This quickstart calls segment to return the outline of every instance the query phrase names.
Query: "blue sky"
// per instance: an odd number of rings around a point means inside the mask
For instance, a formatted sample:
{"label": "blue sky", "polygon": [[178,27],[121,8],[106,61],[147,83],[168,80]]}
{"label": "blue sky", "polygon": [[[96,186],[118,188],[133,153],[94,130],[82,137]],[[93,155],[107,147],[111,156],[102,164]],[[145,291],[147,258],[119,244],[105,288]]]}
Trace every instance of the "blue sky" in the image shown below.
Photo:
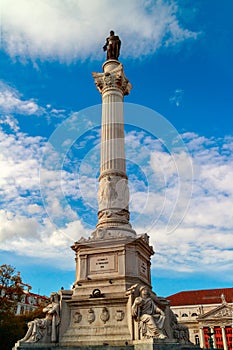
{"label": "blue sky", "polygon": [[233,249],[233,136],[232,132],[233,70],[232,19],[233,3],[229,0],[164,1],[120,0],[51,1],[1,0],[0,136],[1,162],[0,181],[1,185],[0,234],[1,263],[9,263],[21,272],[24,282],[31,284],[35,293],[47,294],[62,287],[69,289],[75,278],[74,254],[69,247],[82,236],[88,236],[96,225],[99,152],[100,96],[95,87],[91,72],[101,72],[105,56],[102,47],[110,30],[114,29],[122,41],[120,60],[133,87],[130,95],[125,98],[126,155],[131,195],[131,222],[137,233],[148,232],[155,251],[152,261],[153,290],[158,294],[166,296],[182,290],[232,287]]}

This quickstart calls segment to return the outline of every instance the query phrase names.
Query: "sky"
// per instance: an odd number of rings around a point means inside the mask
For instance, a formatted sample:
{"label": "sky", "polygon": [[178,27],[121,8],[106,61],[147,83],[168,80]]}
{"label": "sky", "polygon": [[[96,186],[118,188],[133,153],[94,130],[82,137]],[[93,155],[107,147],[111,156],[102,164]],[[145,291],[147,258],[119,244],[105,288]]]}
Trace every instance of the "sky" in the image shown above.
{"label": "sky", "polygon": [[125,96],[125,140],[127,172],[129,178],[131,223],[138,234],[147,232],[155,251],[152,261],[152,286],[157,295],[167,296],[183,290],[189,290],[232,287],[233,253],[233,88],[233,60],[232,23],[233,4],[231,0],[165,0],[95,0],[0,0],[1,21],[0,58],[0,264],[10,264],[20,271],[23,281],[31,285],[34,293],[46,295],[61,288],[70,289],[75,279],[75,259],[70,246],[82,236],[89,237],[97,222],[97,200],[99,165],[101,111],[101,97],[95,86],[91,72],[102,72],[102,65],[106,58],[102,48],[111,29],[120,36],[122,43],[119,60],[123,64],[125,73],[133,87],[129,96]]}

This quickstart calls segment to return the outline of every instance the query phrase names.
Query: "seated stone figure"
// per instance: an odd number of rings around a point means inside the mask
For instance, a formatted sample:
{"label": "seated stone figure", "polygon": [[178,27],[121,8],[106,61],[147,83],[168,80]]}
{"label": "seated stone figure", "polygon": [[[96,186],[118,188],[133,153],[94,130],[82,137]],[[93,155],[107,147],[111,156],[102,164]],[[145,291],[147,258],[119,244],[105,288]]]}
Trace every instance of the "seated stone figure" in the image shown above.
{"label": "seated stone figure", "polygon": [[178,340],[179,343],[184,344],[190,344],[191,343],[189,339],[189,331],[187,326],[179,324],[175,315],[171,310],[171,318],[170,316],[171,322],[171,326],[173,333],[173,335],[174,339]]}
{"label": "seated stone figure", "polygon": [[131,294],[135,298],[132,307],[132,315],[135,320],[139,323],[139,327],[140,333],[142,338],[151,338],[164,339],[175,340],[182,344],[190,344],[188,327],[185,326],[178,323],[177,319],[170,307],[169,301],[163,297],[159,297],[154,293],[149,291],[149,289],[145,286],[137,284],[128,289],[127,295]]}
{"label": "seated stone figure", "polygon": [[51,293],[50,299],[51,301],[43,310],[44,313],[46,313],[45,318],[41,319],[36,319],[28,323],[28,330],[24,338],[19,341],[22,342],[39,342],[43,343],[56,342],[58,341],[58,326],[60,322],[59,309],[59,295],[56,293]]}
{"label": "seated stone figure", "polygon": [[154,301],[151,297],[148,289],[144,285],[139,289],[140,293],[140,296],[136,297],[132,306],[132,314],[139,323],[140,321],[139,327],[142,333],[142,338],[147,338],[154,337],[160,339],[166,339],[166,335],[163,333],[163,329],[165,321],[165,313],[156,305]]}

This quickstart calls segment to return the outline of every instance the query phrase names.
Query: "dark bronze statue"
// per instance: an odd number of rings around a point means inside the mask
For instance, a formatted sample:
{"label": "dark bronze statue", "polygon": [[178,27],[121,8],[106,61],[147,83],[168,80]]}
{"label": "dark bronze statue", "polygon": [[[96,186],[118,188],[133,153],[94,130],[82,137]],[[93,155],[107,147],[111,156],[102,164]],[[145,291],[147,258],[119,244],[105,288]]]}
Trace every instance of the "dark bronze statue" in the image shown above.
{"label": "dark bronze statue", "polygon": [[120,56],[120,50],[121,42],[119,38],[119,37],[114,34],[114,31],[110,31],[110,35],[107,39],[106,37],[106,43],[103,47],[103,50],[106,51],[107,51],[107,60],[110,59],[114,59],[118,60],[119,54]]}

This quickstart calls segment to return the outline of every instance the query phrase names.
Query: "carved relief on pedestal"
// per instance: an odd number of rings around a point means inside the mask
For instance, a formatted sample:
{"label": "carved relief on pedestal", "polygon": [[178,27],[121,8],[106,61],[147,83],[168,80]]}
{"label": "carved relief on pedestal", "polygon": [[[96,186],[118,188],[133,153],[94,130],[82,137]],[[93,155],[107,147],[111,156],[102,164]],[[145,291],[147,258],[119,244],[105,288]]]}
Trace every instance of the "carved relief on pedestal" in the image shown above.
{"label": "carved relief on pedestal", "polygon": [[125,77],[122,64],[120,64],[110,72],[100,73],[93,72],[92,74],[97,88],[101,93],[103,93],[105,89],[112,88],[120,88],[123,93],[123,95],[127,95],[129,94],[132,87],[127,78]]}
{"label": "carved relief on pedestal", "polygon": [[129,197],[129,191],[128,184],[127,180],[119,176],[106,176],[100,180],[98,195],[98,197],[99,211],[104,209],[111,208],[115,208],[128,209]]}
{"label": "carved relief on pedestal", "polygon": [[73,316],[73,322],[76,323],[80,323],[82,319],[82,315],[79,310],[75,312]]}
{"label": "carved relief on pedestal", "polygon": [[100,212],[99,212],[98,216],[99,220],[102,219],[106,219],[110,218],[121,219],[125,221],[124,218],[128,221],[129,219],[129,212],[125,210],[119,210],[121,211],[115,210],[104,210]]}
{"label": "carved relief on pedestal", "polygon": [[88,311],[87,319],[90,324],[94,322],[95,320],[95,313],[93,309],[91,307]]}
{"label": "carved relief on pedestal", "polygon": [[114,203],[116,200],[118,195],[116,191],[116,185],[114,180],[109,176],[107,176],[100,182],[98,194],[99,206],[103,206],[106,208],[111,208]]}
{"label": "carved relief on pedestal", "polygon": [[87,238],[82,237],[76,242],[77,244],[84,243],[92,241],[95,241],[109,239],[113,239],[125,237],[125,233],[119,230],[113,230],[115,231],[108,230],[104,228],[97,228],[96,230],[92,232],[91,237]]}
{"label": "carved relief on pedestal", "polygon": [[100,317],[101,320],[105,323],[109,320],[110,316],[110,314],[107,308],[105,306],[102,310]]}
{"label": "carved relief on pedestal", "polygon": [[124,318],[125,314],[123,310],[116,310],[115,315],[116,322],[117,321],[122,321]]}

